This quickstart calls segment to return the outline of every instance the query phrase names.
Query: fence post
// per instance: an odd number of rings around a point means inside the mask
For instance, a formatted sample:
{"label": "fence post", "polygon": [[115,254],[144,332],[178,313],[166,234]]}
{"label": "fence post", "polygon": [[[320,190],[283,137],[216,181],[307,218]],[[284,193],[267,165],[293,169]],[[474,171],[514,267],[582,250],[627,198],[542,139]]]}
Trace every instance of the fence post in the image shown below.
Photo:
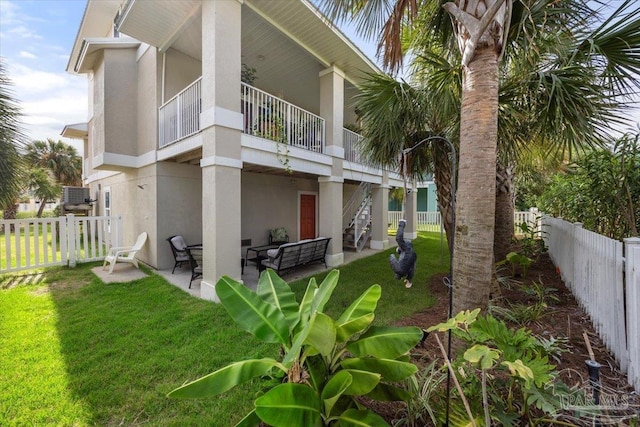
{"label": "fence post", "polygon": [[625,251],[626,305],[627,328],[626,332],[628,355],[629,355],[628,380],[629,384],[635,388],[636,392],[640,392],[640,313],[637,311],[640,306],[640,238],[636,237],[624,239]]}
{"label": "fence post", "polygon": [[542,226],[542,219],[540,215],[539,216],[539,211],[537,207],[530,207],[529,212],[529,216],[528,221],[530,226],[535,229],[535,235],[537,236],[541,236]]}
{"label": "fence post", "polygon": [[123,237],[122,216],[120,213],[117,217],[116,222],[116,240],[114,246],[120,247],[123,246]]}
{"label": "fence post", "polygon": [[74,214],[67,214],[66,216],[67,222],[66,226],[67,232],[65,236],[63,237],[67,239],[68,259],[68,266],[73,269],[76,265],[76,246],[75,244],[76,240],[75,236],[76,232],[75,219]]}

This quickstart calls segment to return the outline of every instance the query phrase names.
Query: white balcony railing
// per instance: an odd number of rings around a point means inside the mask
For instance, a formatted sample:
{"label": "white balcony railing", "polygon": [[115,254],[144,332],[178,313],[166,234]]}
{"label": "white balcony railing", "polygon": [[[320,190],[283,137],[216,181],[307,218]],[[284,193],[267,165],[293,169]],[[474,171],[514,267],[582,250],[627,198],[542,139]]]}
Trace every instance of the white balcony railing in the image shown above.
{"label": "white balcony railing", "polygon": [[200,130],[201,96],[201,78],[199,78],[160,107],[159,112],[159,149],[167,145],[196,133]]}
{"label": "white balcony railing", "polygon": [[257,136],[267,139],[317,152],[322,153],[325,142],[325,120],[318,116],[270,94],[246,84],[242,83],[241,111],[244,115],[243,133]]}
{"label": "white balcony railing", "polygon": [[343,128],[343,140],[345,156],[345,160],[350,162],[359,163],[363,163],[361,156],[360,144],[363,138],[361,135],[345,128]]}
{"label": "white balcony railing", "polygon": [[[317,152],[323,152],[325,141],[325,120],[318,116],[281,99],[246,84],[242,83],[241,104],[241,111],[244,116],[243,133],[252,135]],[[163,147],[198,132],[200,128],[200,114],[202,110],[201,95],[201,77],[159,108],[159,148]]]}

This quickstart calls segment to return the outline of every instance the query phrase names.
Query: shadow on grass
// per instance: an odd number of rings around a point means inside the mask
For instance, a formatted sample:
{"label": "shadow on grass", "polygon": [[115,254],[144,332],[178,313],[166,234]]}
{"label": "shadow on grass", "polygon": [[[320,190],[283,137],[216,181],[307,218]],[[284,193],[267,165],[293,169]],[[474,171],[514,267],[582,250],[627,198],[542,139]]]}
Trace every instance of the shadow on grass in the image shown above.
{"label": "shadow on grass", "polygon": [[198,378],[224,366],[233,361],[251,357],[274,356],[276,348],[264,346],[248,334],[235,327],[222,306],[194,298],[169,284],[162,278],[156,275],[127,283],[104,284],[90,272],[91,265],[78,266],[76,275],[89,279],[84,286],[49,286],[57,311],[57,330],[71,390],[90,410],[92,418],[85,424],[108,425],[133,425],[145,423],[153,425],[232,425],[249,411],[257,387],[249,385],[227,393],[222,398],[195,400],[174,400],[165,397],[168,392],[184,383]]}

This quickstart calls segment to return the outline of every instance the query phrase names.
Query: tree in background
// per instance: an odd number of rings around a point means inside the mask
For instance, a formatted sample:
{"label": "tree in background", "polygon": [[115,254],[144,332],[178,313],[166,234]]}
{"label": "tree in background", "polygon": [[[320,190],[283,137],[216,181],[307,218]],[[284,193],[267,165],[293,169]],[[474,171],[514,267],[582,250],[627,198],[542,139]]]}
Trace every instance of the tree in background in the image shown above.
{"label": "tree in background", "polygon": [[[622,120],[616,96],[632,93],[639,83],[631,77],[640,70],[640,58],[636,47],[640,45],[639,14],[637,10],[623,14],[633,3],[626,0],[615,14],[616,18],[605,20],[596,30],[591,30],[596,15],[586,3],[573,0],[540,0],[459,2],[404,0],[389,1],[359,0],[325,0],[325,8],[330,16],[351,16],[361,33],[380,34],[379,51],[391,71],[397,70],[402,61],[407,32],[423,32],[430,41],[426,46],[440,46],[449,57],[458,49],[461,73],[460,144],[454,263],[455,311],[486,306],[491,285],[496,221],[504,228],[508,241],[513,232],[513,220],[504,223],[496,218],[497,203],[513,210],[513,160],[507,154],[515,149],[514,138],[526,142],[535,141],[555,151],[570,150],[577,142],[594,140],[603,135],[611,123]],[[514,98],[503,112],[498,96]],[[505,74],[517,77],[510,87],[503,86]],[[502,123],[511,122],[510,131],[499,131],[498,120]],[[496,185],[505,199],[502,203],[496,195]],[[501,156],[496,155],[498,144],[504,147]],[[434,66],[441,65],[429,57]]]}
{"label": "tree in background", "polygon": [[0,206],[3,210],[4,219],[13,219],[17,210],[17,200],[21,193],[24,176],[23,161],[18,150],[24,140],[20,122],[20,109],[9,88],[11,84],[9,77],[5,73],[3,64],[0,60],[0,177]]}
{"label": "tree in background", "polygon": [[29,164],[49,170],[53,175],[59,184],[67,186],[82,186],[82,159],[78,154],[76,149],[72,146],[67,144],[62,141],[55,141],[49,138],[45,141],[34,141],[26,145],[26,152],[25,156]]}
{"label": "tree in background", "polygon": [[28,178],[28,185],[29,191],[36,199],[40,201],[40,205],[37,213],[37,217],[40,218],[44,210],[46,203],[54,201],[60,197],[61,191],[61,186],[56,181],[51,172],[43,168],[37,167],[29,169]]}
{"label": "tree in background", "polygon": [[538,199],[538,206],[544,212],[571,222],[581,222],[585,228],[610,237],[621,240],[626,237],[637,236],[640,228],[640,131],[633,134],[629,133],[612,142],[610,149],[594,150],[575,163],[568,173],[559,173],[552,178],[550,184]]}

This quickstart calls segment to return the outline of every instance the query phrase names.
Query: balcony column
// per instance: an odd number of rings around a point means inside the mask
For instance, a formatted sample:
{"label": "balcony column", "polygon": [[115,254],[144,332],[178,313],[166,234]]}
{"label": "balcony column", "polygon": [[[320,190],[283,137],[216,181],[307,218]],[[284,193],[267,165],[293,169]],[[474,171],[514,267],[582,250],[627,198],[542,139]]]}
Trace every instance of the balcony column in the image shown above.
{"label": "balcony column", "polygon": [[344,263],[344,255],[342,247],[342,231],[343,191],[343,161],[344,157],[343,138],[344,90],[344,72],[333,66],[319,73],[320,83],[320,114],[325,120],[325,148],[324,153],[332,156],[332,167],[331,176],[319,177],[319,231],[321,236],[331,237],[327,252],[326,262],[330,266],[336,266]]}
{"label": "balcony column", "polygon": [[417,238],[418,217],[417,216],[417,197],[418,189],[414,183],[408,184],[407,192],[404,197],[406,198],[406,208],[405,217],[407,221],[405,229],[405,237],[412,240]]}
{"label": "balcony column", "polygon": [[242,116],[240,112],[241,36],[241,1],[202,1],[202,112],[200,117],[202,144],[202,158],[200,163],[202,170],[203,276],[201,284],[201,298],[218,301],[214,285],[223,274],[240,280],[241,274],[241,142]]}
{"label": "balcony column", "polygon": [[372,232],[370,244],[370,248],[381,250],[389,247],[388,232],[388,211],[389,191],[390,187],[388,183],[388,173],[385,169],[383,172],[381,184],[372,186]]}

